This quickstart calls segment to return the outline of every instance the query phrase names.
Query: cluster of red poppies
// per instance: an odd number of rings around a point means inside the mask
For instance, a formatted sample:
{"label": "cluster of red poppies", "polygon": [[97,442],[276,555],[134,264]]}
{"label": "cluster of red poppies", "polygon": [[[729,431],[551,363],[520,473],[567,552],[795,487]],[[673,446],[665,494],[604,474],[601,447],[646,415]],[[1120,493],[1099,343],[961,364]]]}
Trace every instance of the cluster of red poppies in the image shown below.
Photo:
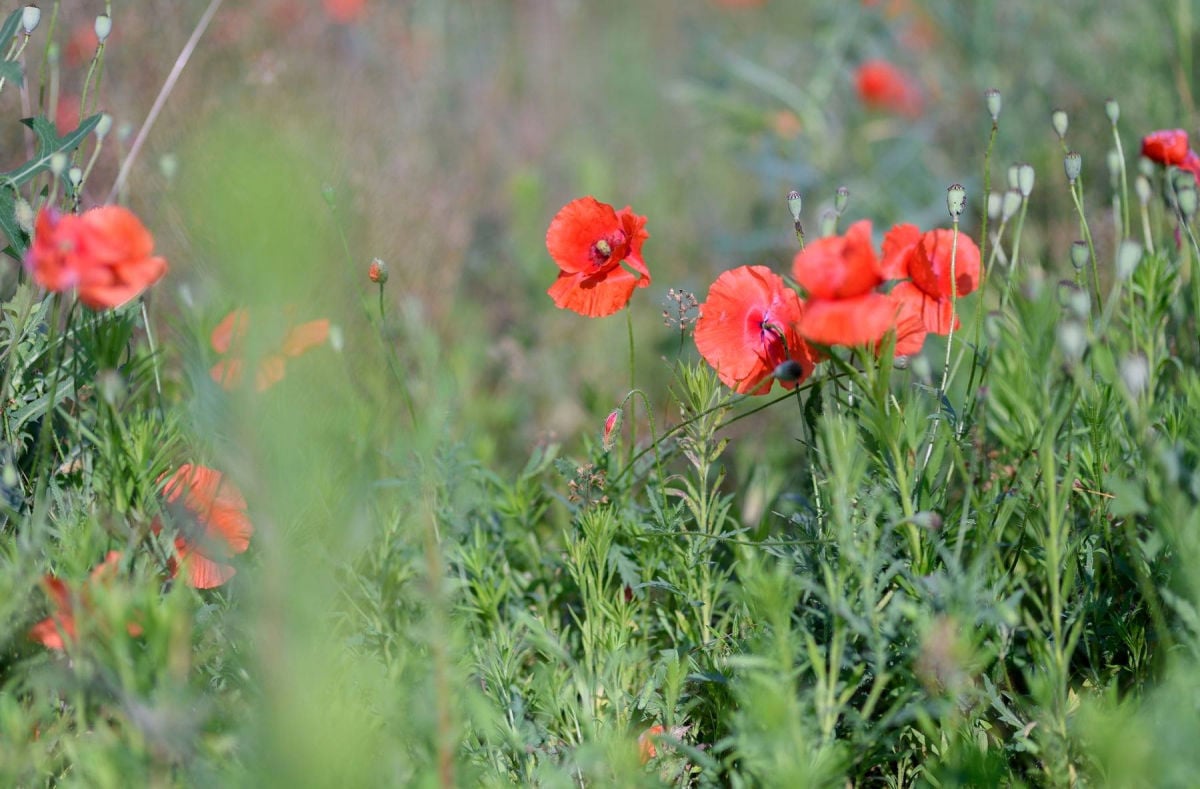
{"label": "cluster of red poppies", "polygon": [[1186,131],[1179,129],[1154,131],[1143,138],[1141,145],[1141,154],[1152,161],[1167,166],[1175,166],[1191,172],[1196,179],[1200,182],[1200,155],[1189,146],[1189,137]]}
{"label": "cluster of red poppies", "polygon": [[[943,228],[924,232],[910,224],[895,225],[885,236],[881,256],[874,249],[870,222],[860,220],[841,235],[815,240],[795,256],[791,273],[804,297],[766,266],[744,266],[722,273],[711,287],[696,324],[694,336],[699,353],[716,370],[721,380],[739,393],[766,394],[776,379],[789,388],[808,377],[830,346],[879,347],[889,335],[894,335],[896,355],[917,354],[929,333],[946,334],[958,325],[954,302],[979,287],[981,257],[977,245],[965,234]],[[645,219],[626,208],[619,211],[588,196],[567,204],[551,222],[546,247],[562,271],[548,292],[558,306],[593,318],[611,314],[627,304],[635,288],[648,286],[651,277],[641,256]]]}

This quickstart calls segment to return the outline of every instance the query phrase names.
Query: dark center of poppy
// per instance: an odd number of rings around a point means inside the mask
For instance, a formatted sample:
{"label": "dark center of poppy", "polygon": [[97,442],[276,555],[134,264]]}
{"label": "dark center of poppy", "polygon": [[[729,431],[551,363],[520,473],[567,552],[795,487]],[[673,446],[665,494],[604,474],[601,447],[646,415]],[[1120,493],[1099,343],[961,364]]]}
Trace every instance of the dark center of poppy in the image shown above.
{"label": "dark center of poppy", "polygon": [[612,260],[614,253],[625,245],[627,235],[621,230],[617,230],[595,242],[589,252],[589,258],[593,268],[597,269],[607,266]]}

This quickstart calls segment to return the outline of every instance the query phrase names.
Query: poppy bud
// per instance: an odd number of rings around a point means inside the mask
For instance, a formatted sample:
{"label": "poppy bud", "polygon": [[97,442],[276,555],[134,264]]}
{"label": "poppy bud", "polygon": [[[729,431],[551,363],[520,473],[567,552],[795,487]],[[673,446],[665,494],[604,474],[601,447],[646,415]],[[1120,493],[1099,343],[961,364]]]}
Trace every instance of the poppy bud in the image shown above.
{"label": "poppy bud", "polygon": [[1189,220],[1194,216],[1197,210],[1197,191],[1194,186],[1190,186],[1179,191],[1176,196],[1177,204],[1182,214]]}
{"label": "poppy bud", "polygon": [[1018,188],[1018,182],[1019,164],[1015,163],[1008,167],[1007,172],[1008,188],[1014,190]]}
{"label": "poppy bud", "polygon": [[836,234],[838,215],[835,211],[827,210],[822,213],[820,221],[820,235],[823,237],[830,237]]}
{"label": "poppy bud", "polygon": [[1014,189],[1010,189],[1003,194],[1001,216],[1002,221],[1007,221],[1013,217],[1021,207],[1023,199],[1021,193]]}
{"label": "poppy bud", "polygon": [[1078,362],[1082,357],[1087,348],[1088,342],[1086,330],[1082,324],[1074,320],[1067,320],[1059,325],[1057,331],[1057,341],[1059,348],[1067,362],[1072,365]]}
{"label": "poppy bud", "polygon": [[1150,181],[1146,176],[1139,174],[1135,181],[1135,191],[1140,204],[1144,206],[1148,205],[1152,192]]}
{"label": "poppy bud", "polygon": [[389,271],[386,263],[378,258],[374,258],[370,264],[368,270],[368,279],[372,282],[383,286],[388,280],[389,276]]}
{"label": "poppy bud", "polygon": [[1060,140],[1064,140],[1069,126],[1069,121],[1067,113],[1061,109],[1056,109],[1052,112],[1051,119],[1051,123],[1053,128]]}
{"label": "poppy bud", "polygon": [[1064,158],[1064,170],[1070,184],[1074,185],[1081,172],[1082,164],[1081,156],[1078,152],[1070,151]]}
{"label": "poppy bud", "polygon": [[60,151],[51,155],[49,161],[49,167],[51,171],[56,177],[60,177],[67,168],[69,161],[68,156],[64,153]]}
{"label": "poppy bud", "polygon": [[1085,241],[1077,240],[1072,243],[1070,254],[1071,262],[1073,266],[1077,271],[1081,271],[1086,267],[1090,257],[1089,249]]}
{"label": "poppy bud", "polygon": [[1086,319],[1090,315],[1091,303],[1090,296],[1087,290],[1078,286],[1074,281],[1064,280],[1059,283],[1059,302],[1072,316],[1081,321]]}
{"label": "poppy bud", "polygon": [[952,184],[947,191],[947,205],[949,213],[952,219],[957,219],[965,211],[966,193],[965,188],[959,184]]}
{"label": "poppy bud", "polygon": [[1025,163],[1019,164],[1018,175],[1018,183],[1017,188],[1025,199],[1031,195],[1035,180],[1035,171],[1032,165]]}
{"label": "poppy bud", "polygon": [[1146,389],[1149,381],[1149,367],[1146,357],[1138,352],[1121,360],[1119,370],[1122,381],[1129,395],[1135,398],[1142,394]]}
{"label": "poppy bud", "polygon": [[802,207],[802,198],[798,191],[792,190],[787,195],[787,202],[789,210],[794,222],[799,223]]}
{"label": "poppy bud", "polygon": [[81,167],[73,166],[68,169],[67,174],[68,181],[77,192],[83,180],[83,171]]}
{"label": "poppy bud", "polygon": [[803,368],[799,363],[791,359],[788,359],[776,366],[773,372],[773,377],[782,382],[794,382],[799,380],[803,374]]}
{"label": "poppy bud", "polygon": [[24,197],[20,197],[15,201],[14,208],[14,212],[15,218],[19,226],[27,233],[32,233],[34,228],[35,214],[31,204]]}
{"label": "poppy bud", "polygon": [[1003,200],[1003,196],[1000,192],[992,191],[988,193],[987,206],[987,214],[990,220],[998,220],[1001,214]]}
{"label": "poppy bud", "polygon": [[99,43],[103,45],[111,33],[112,27],[112,21],[109,16],[102,14],[96,17],[94,27],[94,31]]}
{"label": "poppy bud", "polygon": [[1118,278],[1122,280],[1128,280],[1136,269],[1142,257],[1143,251],[1141,245],[1130,239],[1124,239],[1118,247],[1116,259],[1116,270]]}
{"label": "poppy bud", "polygon": [[839,216],[844,213],[848,203],[850,192],[846,186],[839,186],[835,191],[834,209]]}
{"label": "poppy bud", "polygon": [[1002,107],[1002,97],[1000,91],[995,88],[988,88],[984,94],[986,106],[993,123],[997,123]]}
{"label": "poppy bud", "polygon": [[94,133],[98,141],[102,141],[109,133],[113,126],[113,116],[106,112],[100,114],[99,120],[94,128]]}
{"label": "poppy bud", "polygon": [[22,26],[26,36],[31,35],[37,27],[41,18],[41,10],[36,6],[30,5],[25,7],[22,12]]}
{"label": "poppy bud", "polygon": [[619,408],[614,410],[605,418],[602,440],[603,446],[606,451],[610,450],[615,443],[614,434],[620,422],[620,418],[623,411]]}
{"label": "poppy bud", "polygon": [[1114,99],[1110,98],[1105,101],[1105,112],[1110,121],[1114,126],[1117,124],[1120,114],[1120,110],[1118,102]]}

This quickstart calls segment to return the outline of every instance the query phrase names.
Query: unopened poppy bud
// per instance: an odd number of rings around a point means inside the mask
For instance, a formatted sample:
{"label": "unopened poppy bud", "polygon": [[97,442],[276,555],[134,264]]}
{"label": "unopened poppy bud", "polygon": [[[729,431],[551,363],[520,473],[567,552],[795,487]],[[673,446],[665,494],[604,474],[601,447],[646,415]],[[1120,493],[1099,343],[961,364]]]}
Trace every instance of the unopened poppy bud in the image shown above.
{"label": "unopened poppy bud", "polygon": [[22,27],[26,36],[30,35],[38,27],[41,17],[41,10],[36,6],[30,5],[23,8],[22,15]]}
{"label": "unopened poppy bud", "polygon": [[800,219],[802,207],[802,197],[798,191],[792,190],[787,195],[787,205],[794,222],[798,223]]}
{"label": "unopened poppy bud", "polygon": [[827,210],[822,213],[820,221],[820,235],[823,237],[830,237],[836,234],[838,215],[835,211]]}
{"label": "unopened poppy bud", "polygon": [[81,167],[77,166],[73,166],[68,169],[67,175],[68,180],[74,189],[78,190],[83,180],[83,171]]}
{"label": "unopened poppy bud", "polygon": [[1119,367],[1120,376],[1128,394],[1135,399],[1147,389],[1149,379],[1149,365],[1145,356],[1139,353],[1135,353],[1122,360]]}
{"label": "unopened poppy bud", "polygon": [[30,203],[24,197],[20,197],[15,201],[14,208],[15,218],[21,229],[28,233],[32,233],[35,219],[35,213]]}
{"label": "unopened poppy bud", "polygon": [[1105,112],[1110,121],[1114,126],[1117,124],[1120,114],[1120,110],[1118,102],[1114,99],[1110,98],[1105,101]]}
{"label": "unopened poppy bud", "polygon": [[619,425],[622,412],[621,408],[616,408],[605,418],[602,441],[604,448],[607,451],[611,449],[615,442],[614,436],[616,430]]}
{"label": "unopened poppy bud", "polygon": [[1087,265],[1090,258],[1090,253],[1086,241],[1078,240],[1072,243],[1070,254],[1071,263],[1077,271],[1082,271]]}
{"label": "unopened poppy bud", "polygon": [[849,189],[845,186],[839,186],[835,192],[834,209],[838,215],[843,214],[847,206],[850,194]]}
{"label": "unopened poppy bud", "polygon": [[49,167],[52,173],[56,176],[61,176],[67,168],[69,160],[67,155],[60,151],[51,155],[49,162]]}
{"label": "unopened poppy bud", "polygon": [[1005,192],[1003,196],[1001,215],[1001,220],[1006,222],[1014,216],[1021,207],[1023,200],[1021,193],[1014,188]]}
{"label": "unopened poppy bud", "polygon": [[389,276],[389,272],[387,264],[379,258],[374,258],[371,262],[368,269],[368,277],[371,282],[381,285],[385,284],[388,280]]}
{"label": "unopened poppy bud", "polygon": [[1059,325],[1057,331],[1057,344],[1067,362],[1072,365],[1078,362],[1083,356],[1088,344],[1086,329],[1082,324],[1074,320],[1067,320]]}
{"label": "unopened poppy bud", "polygon": [[961,216],[965,209],[966,199],[966,189],[960,184],[952,184],[947,190],[947,205],[948,211],[952,219],[956,219]]}
{"label": "unopened poppy bud", "polygon": [[1078,152],[1070,151],[1064,158],[1064,170],[1070,184],[1074,185],[1081,172],[1082,164],[1082,160],[1081,156]]}
{"label": "unopened poppy bud", "polygon": [[1139,174],[1135,180],[1135,190],[1139,203],[1143,206],[1148,205],[1152,194],[1152,190],[1150,182],[1146,176]]}
{"label": "unopened poppy bud", "polygon": [[1018,182],[1019,164],[1015,163],[1008,166],[1007,173],[1008,189],[1018,189]]}
{"label": "unopened poppy bud", "polygon": [[993,123],[997,123],[1002,107],[1002,97],[1000,91],[995,88],[988,88],[984,94],[986,106]]}
{"label": "unopened poppy bud", "polygon": [[1090,312],[1091,303],[1088,291],[1081,287],[1071,280],[1064,280],[1059,283],[1058,295],[1060,304],[1076,319],[1083,320],[1087,318]]}
{"label": "unopened poppy bud", "polygon": [[1190,186],[1179,191],[1176,197],[1178,206],[1184,217],[1190,220],[1196,213],[1197,209],[1197,191],[1194,186]]}
{"label": "unopened poppy bud", "polygon": [[794,382],[799,380],[803,374],[803,367],[793,359],[789,359],[779,364],[774,370],[773,373],[774,378],[782,382]]}
{"label": "unopened poppy bud", "polygon": [[94,31],[99,43],[103,45],[111,33],[112,27],[112,19],[103,13],[95,18]]}
{"label": "unopened poppy bud", "polygon": [[988,193],[987,206],[987,212],[989,219],[998,220],[1001,214],[1003,199],[1003,194],[995,190]]}
{"label": "unopened poppy bud", "polygon": [[1140,173],[1148,178],[1152,178],[1158,169],[1158,165],[1152,160],[1144,156],[1139,156],[1138,167]]}
{"label": "unopened poppy bud", "polygon": [[1110,177],[1110,183],[1115,190],[1119,184],[1121,168],[1121,157],[1115,149],[1109,149],[1106,156],[1106,163]]}
{"label": "unopened poppy bud", "polygon": [[1060,140],[1064,140],[1068,129],[1069,121],[1067,113],[1061,109],[1056,109],[1052,112],[1051,119],[1051,123],[1053,128]]}
{"label": "unopened poppy bud", "polygon": [[105,111],[100,116],[94,129],[94,133],[98,141],[102,141],[110,132],[113,126],[113,116]]}
{"label": "unopened poppy bud", "polygon": [[1142,258],[1143,250],[1141,245],[1130,239],[1124,239],[1118,247],[1116,258],[1116,272],[1119,279],[1127,280],[1132,276]]}
{"label": "unopened poppy bud", "polygon": [[1019,165],[1018,174],[1018,182],[1017,187],[1023,197],[1027,199],[1031,195],[1035,180],[1035,171],[1032,165],[1027,163],[1023,163]]}

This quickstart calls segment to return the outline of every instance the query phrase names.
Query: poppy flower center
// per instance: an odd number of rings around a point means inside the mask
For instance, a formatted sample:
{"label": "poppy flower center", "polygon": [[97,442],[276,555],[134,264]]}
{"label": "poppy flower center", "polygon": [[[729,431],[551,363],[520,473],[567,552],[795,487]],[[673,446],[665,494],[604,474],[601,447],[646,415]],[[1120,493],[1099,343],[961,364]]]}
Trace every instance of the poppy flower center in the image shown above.
{"label": "poppy flower center", "polygon": [[594,269],[602,268],[610,263],[615,251],[619,250],[626,244],[627,238],[623,230],[617,230],[607,236],[596,241],[589,251],[589,259]]}

